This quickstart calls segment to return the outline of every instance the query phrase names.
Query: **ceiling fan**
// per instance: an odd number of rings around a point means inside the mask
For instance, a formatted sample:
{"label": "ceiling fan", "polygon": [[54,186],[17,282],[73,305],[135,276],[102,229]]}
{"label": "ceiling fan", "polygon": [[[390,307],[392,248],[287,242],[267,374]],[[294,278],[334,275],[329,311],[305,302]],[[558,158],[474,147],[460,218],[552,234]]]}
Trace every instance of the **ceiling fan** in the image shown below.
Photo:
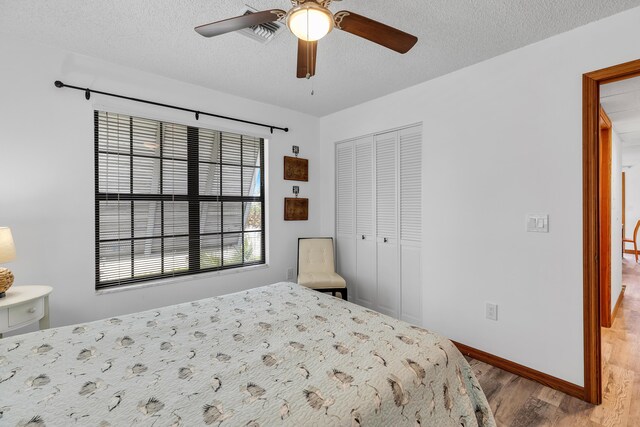
{"label": "ceiling fan", "polygon": [[355,13],[347,11],[339,11],[334,14],[328,9],[333,0],[291,0],[292,7],[288,12],[280,9],[274,9],[248,14],[195,27],[195,31],[206,37],[211,37],[275,21],[285,21],[288,27],[298,40],[297,78],[308,78],[315,75],[316,69],[317,44],[319,40],[330,32],[334,27],[363,38],[403,54],[409,51],[417,42],[417,37]]}

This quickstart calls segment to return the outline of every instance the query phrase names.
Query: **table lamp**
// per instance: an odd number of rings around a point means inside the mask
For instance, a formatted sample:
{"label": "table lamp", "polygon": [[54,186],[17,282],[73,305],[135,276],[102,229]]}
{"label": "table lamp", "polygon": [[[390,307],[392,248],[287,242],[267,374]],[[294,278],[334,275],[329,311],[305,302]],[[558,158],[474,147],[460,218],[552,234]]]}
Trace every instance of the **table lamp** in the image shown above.
{"label": "table lamp", "polygon": [[[12,236],[11,231],[8,227],[0,227],[0,264],[3,263],[9,262],[15,259],[16,255],[15,248]],[[7,268],[0,268],[0,298],[4,297],[7,290],[12,286],[14,279],[12,272]]]}

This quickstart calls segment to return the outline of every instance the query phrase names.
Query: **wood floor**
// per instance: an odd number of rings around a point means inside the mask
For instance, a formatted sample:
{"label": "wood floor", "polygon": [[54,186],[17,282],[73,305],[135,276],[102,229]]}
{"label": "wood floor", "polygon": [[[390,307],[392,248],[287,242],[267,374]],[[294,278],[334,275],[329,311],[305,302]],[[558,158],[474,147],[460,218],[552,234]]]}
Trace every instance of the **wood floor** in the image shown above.
{"label": "wood floor", "polygon": [[611,426],[640,426],[640,267],[629,254],[623,262],[623,283],[626,287],[625,296],[611,328],[602,330],[603,380],[603,405],[594,406],[529,380],[514,375],[473,359],[469,360],[487,396],[498,425],[507,427],[540,426],[578,426],[582,427]]}

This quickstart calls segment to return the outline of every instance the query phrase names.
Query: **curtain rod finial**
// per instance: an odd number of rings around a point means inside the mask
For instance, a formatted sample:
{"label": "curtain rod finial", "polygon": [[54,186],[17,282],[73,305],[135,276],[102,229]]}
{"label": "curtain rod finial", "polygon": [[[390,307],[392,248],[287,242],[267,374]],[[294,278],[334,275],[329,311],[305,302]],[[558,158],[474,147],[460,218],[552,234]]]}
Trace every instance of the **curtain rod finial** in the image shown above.
{"label": "curtain rod finial", "polygon": [[54,83],[54,85],[58,88],[62,88],[64,85],[61,81],[57,80]]}
{"label": "curtain rod finial", "polygon": [[284,129],[285,132],[289,132],[289,128],[287,127],[285,128]]}

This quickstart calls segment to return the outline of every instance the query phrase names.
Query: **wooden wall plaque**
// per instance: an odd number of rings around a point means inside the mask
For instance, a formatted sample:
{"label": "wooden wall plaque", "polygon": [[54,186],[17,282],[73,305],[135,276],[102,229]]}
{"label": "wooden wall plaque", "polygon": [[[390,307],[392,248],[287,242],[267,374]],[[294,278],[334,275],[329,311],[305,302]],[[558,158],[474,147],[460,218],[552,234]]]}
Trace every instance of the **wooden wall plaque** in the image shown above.
{"label": "wooden wall plaque", "polygon": [[284,180],[308,181],[308,159],[299,158],[295,157],[291,157],[285,156],[284,159]]}
{"label": "wooden wall plaque", "polygon": [[285,198],[284,215],[284,220],[289,221],[308,220],[308,198]]}

